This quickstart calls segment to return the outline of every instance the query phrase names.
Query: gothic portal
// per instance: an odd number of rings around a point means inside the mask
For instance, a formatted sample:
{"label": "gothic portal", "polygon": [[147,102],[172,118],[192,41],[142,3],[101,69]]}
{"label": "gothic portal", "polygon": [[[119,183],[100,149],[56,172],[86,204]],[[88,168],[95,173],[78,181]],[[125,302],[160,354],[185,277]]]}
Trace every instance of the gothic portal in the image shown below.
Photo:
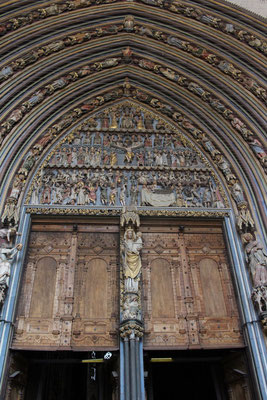
{"label": "gothic portal", "polygon": [[266,399],[266,316],[267,254],[265,248],[265,207],[266,139],[263,133],[265,93],[263,72],[266,44],[264,40],[264,20],[254,14],[223,1],[163,1],[159,0],[117,1],[76,0],[51,2],[22,0],[2,3],[0,22],[2,62],[0,70],[1,100],[1,189],[0,340],[1,399],[155,400],[179,398],[234,399]]}

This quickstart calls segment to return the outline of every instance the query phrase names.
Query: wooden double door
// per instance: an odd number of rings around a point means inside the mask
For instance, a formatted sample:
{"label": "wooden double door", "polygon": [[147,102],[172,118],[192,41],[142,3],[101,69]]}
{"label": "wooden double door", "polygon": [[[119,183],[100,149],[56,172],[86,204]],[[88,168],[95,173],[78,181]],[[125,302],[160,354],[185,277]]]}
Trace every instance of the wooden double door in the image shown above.
{"label": "wooden double door", "polygon": [[[16,379],[12,380],[10,391],[19,389],[30,400],[40,394],[40,400],[53,399],[54,391],[61,391],[57,398],[75,399],[75,387],[69,381],[68,376],[73,375],[80,391],[79,398],[87,400],[96,399],[118,399],[118,378],[120,374],[118,356],[115,363],[103,366],[96,366],[97,380],[91,379],[94,370],[70,361],[74,352],[80,352],[80,359],[90,357],[90,352],[94,351],[102,357],[106,351],[116,352],[119,348],[120,296],[122,274],[120,270],[120,242],[124,234],[120,230],[119,219],[113,218],[48,219],[36,217],[33,221],[24,268],[16,321],[16,328],[12,346],[16,356],[24,356],[22,365],[14,366],[14,371],[25,368],[25,380],[16,387]],[[174,352],[188,351],[192,357],[194,351],[236,349],[244,347],[230,264],[228,259],[222,221],[216,220],[193,220],[140,218],[143,246],[141,253],[142,265],[142,312],[145,331],[143,341],[145,352],[161,351]],[[66,386],[56,387],[55,376],[62,376],[69,386],[65,396]],[[35,369],[37,352],[43,352],[45,360]],[[160,370],[155,367],[152,371],[155,377]],[[62,364],[54,361],[59,353]]]}
{"label": "wooden double door", "polygon": [[[33,222],[29,243],[28,254],[25,265],[13,347],[17,349],[38,349],[85,350],[118,349],[119,335],[120,251],[120,235],[119,220],[97,218],[82,220],[59,220],[49,221],[40,219]],[[142,261],[142,309],[145,328],[144,345],[146,349],[182,349],[243,347],[243,342],[230,267],[228,259],[221,221],[203,221],[142,218],[141,223],[143,246],[141,255]]]}

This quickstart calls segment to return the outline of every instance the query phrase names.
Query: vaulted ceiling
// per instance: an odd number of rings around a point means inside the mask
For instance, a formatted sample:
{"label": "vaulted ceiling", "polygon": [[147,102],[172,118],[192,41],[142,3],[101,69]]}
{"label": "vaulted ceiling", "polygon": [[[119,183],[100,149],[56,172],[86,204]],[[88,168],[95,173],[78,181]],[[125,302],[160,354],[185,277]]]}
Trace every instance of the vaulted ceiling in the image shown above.
{"label": "vaulted ceiling", "polygon": [[[41,156],[57,137],[71,126],[107,104],[125,95],[126,85],[130,87],[128,95],[145,104],[173,122],[195,141],[203,145],[203,136],[197,132],[204,132],[218,150],[225,156],[240,180],[255,209],[264,217],[265,170],[267,166],[265,149],[266,141],[264,130],[266,124],[265,113],[266,94],[264,76],[266,66],[264,55],[267,51],[267,46],[264,40],[265,22],[253,14],[222,1],[204,0],[181,1],[147,0],[140,1],[86,0],[62,1],[23,0],[0,2],[0,41],[1,63],[0,69],[1,111],[1,159],[2,207],[13,179],[25,157],[34,146],[38,148],[36,155]],[[210,158],[216,160],[206,147]]]}

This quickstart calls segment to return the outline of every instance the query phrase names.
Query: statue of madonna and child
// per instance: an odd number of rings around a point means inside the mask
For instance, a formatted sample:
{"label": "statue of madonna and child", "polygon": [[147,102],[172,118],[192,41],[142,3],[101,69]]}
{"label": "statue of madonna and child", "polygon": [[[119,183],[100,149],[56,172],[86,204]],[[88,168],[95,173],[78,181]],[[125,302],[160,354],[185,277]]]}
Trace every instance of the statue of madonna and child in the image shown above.
{"label": "statue of madonna and child", "polygon": [[141,261],[140,252],[142,248],[142,236],[141,232],[136,232],[131,228],[127,228],[124,235],[124,239],[121,247],[121,251],[123,263],[123,267],[125,280],[125,292],[136,293],[138,292],[138,284],[140,277],[141,265]]}

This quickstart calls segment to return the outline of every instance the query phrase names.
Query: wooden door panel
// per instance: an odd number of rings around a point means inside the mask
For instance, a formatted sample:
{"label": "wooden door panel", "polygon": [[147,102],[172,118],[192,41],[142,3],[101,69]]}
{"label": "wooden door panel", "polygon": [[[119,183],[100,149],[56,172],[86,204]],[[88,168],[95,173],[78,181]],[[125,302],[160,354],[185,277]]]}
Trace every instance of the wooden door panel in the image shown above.
{"label": "wooden door panel", "polygon": [[218,267],[216,261],[210,258],[204,258],[199,261],[200,278],[202,289],[204,303],[205,315],[212,317],[222,317],[227,315],[226,309],[220,277]]}
{"label": "wooden door panel", "polygon": [[164,227],[160,233],[161,228],[154,226],[148,229],[143,227],[143,238],[144,244],[142,252],[143,268],[143,284],[144,302],[145,324],[145,333],[144,343],[146,348],[165,348],[177,346],[184,349],[187,345],[187,323],[185,319],[184,296],[185,291],[183,278],[181,280],[181,254],[177,251],[179,244],[177,230]]}
{"label": "wooden door panel", "polygon": [[72,347],[90,347],[95,348],[104,346],[109,348],[118,346],[119,302],[119,236],[117,232],[99,232],[99,228],[96,232],[82,232],[78,234],[77,253],[77,264],[74,303],[74,315],[72,341]]}
{"label": "wooden door panel", "polygon": [[23,279],[16,325],[17,327],[13,343],[13,348],[41,349],[64,349],[75,348],[79,349],[102,348],[118,348],[119,292],[119,237],[117,225],[91,224],[74,224],[47,223],[33,225],[30,237],[28,254],[24,269]]}
{"label": "wooden door panel", "polygon": [[168,261],[162,258],[158,258],[151,262],[151,288],[152,310],[152,318],[175,318],[174,299],[172,287],[172,278],[171,274],[170,265]]}
{"label": "wooden door panel", "polygon": [[32,296],[30,310],[30,316],[38,318],[52,318],[53,312],[54,299],[55,291],[56,277],[57,263],[55,259],[51,257],[43,257],[37,262],[37,266],[36,271],[32,293]]}
{"label": "wooden door panel", "polygon": [[150,228],[146,226],[142,228],[144,244],[142,253],[143,265],[143,282],[145,321],[146,328],[145,343],[145,348],[189,348],[236,347],[243,345],[238,314],[222,230],[217,224],[216,228],[188,224],[182,233],[173,223],[168,226],[154,225]]}
{"label": "wooden door panel", "polygon": [[107,298],[108,287],[107,264],[105,260],[98,258],[92,260],[86,264],[85,273],[85,294],[83,297],[83,302],[84,308],[83,317],[89,319],[99,318],[106,319],[107,317],[107,310],[108,296]]}
{"label": "wooden door panel", "polygon": [[15,348],[51,348],[60,346],[62,323],[60,316],[64,314],[64,297],[67,287],[66,277],[68,266],[70,263],[70,254],[72,234],[69,232],[44,232],[39,225],[39,231],[36,225],[30,236],[28,246],[28,255],[24,267],[22,283],[22,288],[20,296],[16,324],[16,329],[12,347]]}

